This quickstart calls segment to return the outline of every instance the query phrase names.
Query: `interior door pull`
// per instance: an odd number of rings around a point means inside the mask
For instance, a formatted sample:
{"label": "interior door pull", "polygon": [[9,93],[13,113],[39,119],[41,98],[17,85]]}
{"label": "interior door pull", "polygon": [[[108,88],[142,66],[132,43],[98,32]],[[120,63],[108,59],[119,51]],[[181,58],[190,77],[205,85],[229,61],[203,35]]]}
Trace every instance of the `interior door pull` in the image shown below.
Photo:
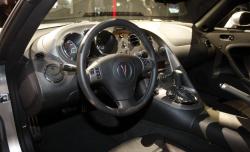
{"label": "interior door pull", "polygon": [[221,36],[220,34],[220,39],[226,41],[233,41],[234,40],[234,36],[233,35],[223,34]]}

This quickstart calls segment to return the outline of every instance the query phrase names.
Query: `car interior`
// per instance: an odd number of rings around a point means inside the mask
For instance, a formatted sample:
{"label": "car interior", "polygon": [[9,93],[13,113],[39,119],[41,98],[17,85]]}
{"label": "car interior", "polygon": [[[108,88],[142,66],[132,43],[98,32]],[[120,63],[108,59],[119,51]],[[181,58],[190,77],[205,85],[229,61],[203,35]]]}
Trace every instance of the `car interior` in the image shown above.
{"label": "car interior", "polygon": [[84,151],[91,152],[180,152],[184,151],[197,152],[203,151],[210,152],[250,152],[250,20],[250,0],[244,0],[141,0],[17,0],[12,10],[0,31],[0,152],[80,152]]}

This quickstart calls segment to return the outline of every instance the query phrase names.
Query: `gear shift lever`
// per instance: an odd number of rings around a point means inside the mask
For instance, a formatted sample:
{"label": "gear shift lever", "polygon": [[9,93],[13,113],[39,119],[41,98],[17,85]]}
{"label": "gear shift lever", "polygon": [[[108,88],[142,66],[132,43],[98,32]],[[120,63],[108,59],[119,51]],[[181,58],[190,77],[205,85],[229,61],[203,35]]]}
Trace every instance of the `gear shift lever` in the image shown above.
{"label": "gear shift lever", "polygon": [[174,77],[175,85],[172,89],[167,91],[167,95],[169,98],[170,99],[174,99],[174,100],[176,103],[189,105],[193,104],[197,102],[196,99],[196,97],[194,95],[183,88],[183,83],[182,85],[183,79],[183,72],[180,70],[174,70],[173,77]]}
{"label": "gear shift lever", "polygon": [[182,87],[182,80],[183,72],[180,70],[174,70],[174,77],[176,88],[179,89]]}

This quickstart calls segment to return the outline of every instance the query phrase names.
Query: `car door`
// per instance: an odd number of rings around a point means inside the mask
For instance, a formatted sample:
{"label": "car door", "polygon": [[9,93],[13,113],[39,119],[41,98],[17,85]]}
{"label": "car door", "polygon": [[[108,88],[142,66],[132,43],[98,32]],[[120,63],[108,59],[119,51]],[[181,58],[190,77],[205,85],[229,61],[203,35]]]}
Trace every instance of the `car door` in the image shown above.
{"label": "car door", "polygon": [[[6,74],[6,67],[4,63],[3,65],[3,60],[1,60],[0,69],[0,151],[3,152],[8,152],[21,151],[21,149],[18,138],[13,111],[13,107],[10,99],[9,90],[7,83]],[[9,16],[17,1],[15,0],[1,0],[0,3],[0,35],[1,33],[4,25]],[[4,28],[7,29],[7,26]],[[0,38],[1,42],[2,38]]]}
{"label": "car door", "polygon": [[19,75],[20,73],[24,51],[30,40],[40,24],[43,19],[52,7],[55,4],[56,0],[29,0],[31,1],[23,0],[18,0],[15,7],[9,15],[7,20],[5,22],[0,34],[0,100],[0,120],[2,120],[3,128],[3,133],[0,132],[3,140],[8,146],[6,151],[13,152],[19,152],[23,151],[28,152],[33,152],[34,150],[29,132],[29,128],[27,122],[28,121],[25,116],[26,114],[23,110],[19,101],[18,86],[18,81],[16,75]]}
{"label": "car door", "polygon": [[[250,91],[247,85],[246,81],[243,80],[242,74],[248,79],[250,75],[249,63],[250,59],[250,35],[249,26],[238,26],[227,28],[225,26],[236,12],[243,11],[250,11],[250,3],[248,2],[235,6],[225,17],[224,16],[214,29],[207,32],[202,32],[202,36],[206,39],[206,43],[209,47],[214,49],[215,53],[213,59],[206,63],[206,65],[202,65],[190,72],[192,76],[193,81],[196,85],[199,91],[203,96],[204,101],[209,105],[213,107],[221,104],[218,103],[225,102],[231,100],[243,100],[238,97],[226,91],[221,89],[220,85],[225,83],[247,93]],[[237,70],[239,70],[241,74],[237,73]],[[233,66],[232,62],[236,63]],[[236,64],[237,68],[234,68]]]}

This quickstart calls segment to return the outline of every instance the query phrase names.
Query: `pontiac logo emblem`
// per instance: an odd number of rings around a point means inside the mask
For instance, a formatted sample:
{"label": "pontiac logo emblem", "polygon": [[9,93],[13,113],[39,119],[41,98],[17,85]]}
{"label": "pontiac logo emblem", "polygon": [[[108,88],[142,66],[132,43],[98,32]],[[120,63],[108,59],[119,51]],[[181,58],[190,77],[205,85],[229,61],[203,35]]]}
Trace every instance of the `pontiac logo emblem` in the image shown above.
{"label": "pontiac logo emblem", "polygon": [[122,65],[121,63],[120,67],[125,77],[126,77],[127,73],[127,65],[126,64]]}
{"label": "pontiac logo emblem", "polygon": [[132,69],[131,65],[125,62],[121,62],[123,63],[118,64],[117,68],[117,72],[120,79],[127,80],[129,80],[131,77],[133,72]]}

